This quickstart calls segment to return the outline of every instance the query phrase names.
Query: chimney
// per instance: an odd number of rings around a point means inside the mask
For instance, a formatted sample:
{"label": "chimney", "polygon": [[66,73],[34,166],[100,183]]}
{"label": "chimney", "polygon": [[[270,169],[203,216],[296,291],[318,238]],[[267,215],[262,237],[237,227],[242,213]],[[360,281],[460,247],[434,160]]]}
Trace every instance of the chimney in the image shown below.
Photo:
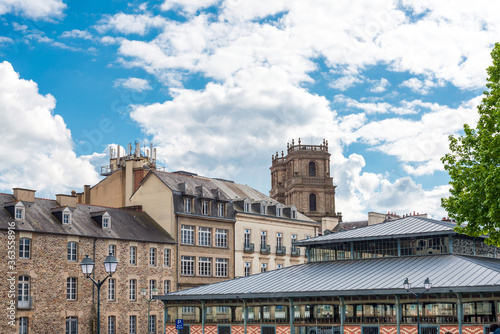
{"label": "chimney", "polygon": [[150,143],[150,149],[149,153],[150,153],[149,159],[149,163],[152,164],[153,160],[153,145],[154,144]]}
{"label": "chimney", "polygon": [[117,145],[117,163],[116,161],[117,167],[120,165],[120,153],[121,149],[120,145]]}
{"label": "chimney", "polygon": [[135,156],[136,158],[140,158],[141,155],[140,150],[140,142],[136,142]]}
{"label": "chimney", "polygon": [[36,190],[25,189],[21,188],[13,188],[13,194],[16,201],[20,201],[33,202],[35,201],[35,194]]}
{"label": "chimney", "polygon": [[83,202],[83,204],[90,204],[90,185],[84,185]]}
{"label": "chimney", "polygon": [[56,200],[57,204],[61,207],[67,207],[65,206],[72,207],[76,207],[77,200],[76,196],[74,196],[63,194],[56,194]]}

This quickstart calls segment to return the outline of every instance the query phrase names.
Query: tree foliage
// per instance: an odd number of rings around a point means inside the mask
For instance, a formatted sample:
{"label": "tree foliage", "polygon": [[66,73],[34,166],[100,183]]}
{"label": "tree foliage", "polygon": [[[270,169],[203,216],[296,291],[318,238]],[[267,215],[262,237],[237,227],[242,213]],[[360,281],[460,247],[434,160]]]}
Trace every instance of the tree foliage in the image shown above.
{"label": "tree foliage", "polygon": [[479,120],[475,129],[466,124],[464,126],[464,135],[456,137],[450,135],[449,142],[450,152],[441,159],[450,176],[451,196],[442,199],[442,207],[448,211],[450,217],[455,218],[458,224],[457,231],[471,236],[490,235],[486,242],[500,247],[500,43],[496,43],[491,53],[494,64],[487,69],[488,77],[483,99],[478,108]]}

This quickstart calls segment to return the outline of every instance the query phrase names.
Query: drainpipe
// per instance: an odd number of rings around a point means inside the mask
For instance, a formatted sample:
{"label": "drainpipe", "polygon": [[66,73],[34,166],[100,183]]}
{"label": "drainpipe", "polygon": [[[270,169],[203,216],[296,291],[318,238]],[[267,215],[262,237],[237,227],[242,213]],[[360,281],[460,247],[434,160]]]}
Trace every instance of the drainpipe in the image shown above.
{"label": "drainpipe", "polygon": [[179,267],[180,263],[179,244],[179,239],[178,230],[179,219],[177,215],[176,216],[176,225],[175,230],[177,242],[176,243],[176,255],[177,259],[176,268],[176,291],[179,291]]}

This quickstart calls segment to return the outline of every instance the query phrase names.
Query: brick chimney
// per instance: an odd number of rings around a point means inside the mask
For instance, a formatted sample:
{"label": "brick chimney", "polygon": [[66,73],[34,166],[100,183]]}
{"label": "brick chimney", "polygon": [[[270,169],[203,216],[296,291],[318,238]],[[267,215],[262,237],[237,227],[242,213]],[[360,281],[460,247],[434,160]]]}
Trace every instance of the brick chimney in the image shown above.
{"label": "brick chimney", "polygon": [[35,194],[36,190],[25,189],[21,188],[13,188],[13,194],[16,201],[20,201],[33,202],[35,201]]}
{"label": "brick chimney", "polygon": [[76,207],[77,199],[77,197],[75,196],[63,194],[56,194],[56,201],[60,207],[65,207],[67,206],[72,207]]}

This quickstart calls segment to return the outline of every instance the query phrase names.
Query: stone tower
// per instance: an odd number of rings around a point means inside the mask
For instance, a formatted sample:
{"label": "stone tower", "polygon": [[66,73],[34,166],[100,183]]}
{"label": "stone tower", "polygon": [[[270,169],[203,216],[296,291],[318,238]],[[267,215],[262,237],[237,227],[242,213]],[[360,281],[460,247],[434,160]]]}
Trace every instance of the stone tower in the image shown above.
{"label": "stone tower", "polygon": [[336,218],[341,222],[341,214],[335,212],[335,188],[332,177],[330,177],[330,155],[328,152],[328,142],[324,139],[321,145],[303,145],[299,137],[297,146],[292,138],[292,144],[287,143],[287,152],[286,156],[281,151],[281,157],[277,154],[272,156],[271,176],[272,180],[272,188],[270,192],[270,197],[278,201],[287,205],[295,205],[298,211],[319,222],[326,217]]}

